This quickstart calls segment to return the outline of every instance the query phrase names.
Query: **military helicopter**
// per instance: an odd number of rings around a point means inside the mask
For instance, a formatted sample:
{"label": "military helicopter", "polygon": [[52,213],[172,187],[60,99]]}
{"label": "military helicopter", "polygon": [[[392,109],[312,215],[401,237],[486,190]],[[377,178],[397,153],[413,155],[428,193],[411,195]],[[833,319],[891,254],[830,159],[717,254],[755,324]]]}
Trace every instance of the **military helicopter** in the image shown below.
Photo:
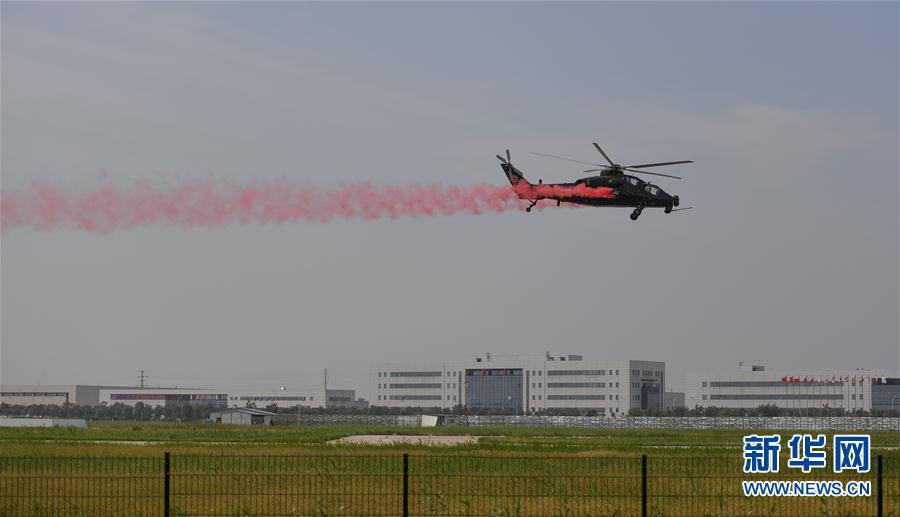
{"label": "military helicopter", "polygon": [[527,181],[521,171],[512,165],[510,151],[506,149],[506,158],[497,155],[502,168],[518,197],[532,202],[525,210],[529,212],[542,199],[556,200],[558,207],[562,202],[591,206],[634,207],[629,219],[637,220],[644,208],[661,207],[667,214],[675,211],[686,210],[693,207],[678,208],[680,201],[677,195],[670,195],[657,186],[627,173],[643,174],[681,179],[677,176],[641,170],[645,168],[690,163],[694,161],[687,160],[641,164],[624,166],[614,163],[596,142],[592,144],[607,161],[608,165],[581,161],[559,156],[540,153],[531,154],[589,165],[600,168],[587,169],[583,172],[600,172],[599,176],[586,177],[571,183],[543,184],[542,180],[538,180],[538,184],[533,184]]}

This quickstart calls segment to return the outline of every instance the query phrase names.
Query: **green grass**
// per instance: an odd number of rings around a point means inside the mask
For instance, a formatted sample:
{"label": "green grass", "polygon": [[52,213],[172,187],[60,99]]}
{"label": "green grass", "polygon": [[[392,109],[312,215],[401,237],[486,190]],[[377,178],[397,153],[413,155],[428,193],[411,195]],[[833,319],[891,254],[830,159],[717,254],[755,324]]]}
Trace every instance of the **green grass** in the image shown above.
{"label": "green grass", "polygon": [[[410,511],[416,515],[639,515],[641,454],[647,454],[650,515],[873,515],[874,498],[744,498],[740,492],[742,430],[622,430],[571,428],[482,427],[406,428],[371,426],[332,426],[259,428],[200,424],[117,423],[93,425],[87,429],[0,429],[0,515],[161,515],[163,451],[172,452],[172,515],[397,515],[401,504],[403,453],[410,453]],[[476,434],[484,437],[478,445],[435,448],[424,446],[331,446],[326,441],[351,434],[393,434]],[[885,455],[886,516],[900,514],[900,433],[873,433],[874,453]],[[778,479],[835,479],[830,471],[806,475],[783,467]],[[864,475],[841,475],[840,479],[873,479],[874,472]],[[791,433],[781,431],[783,447]],[[146,441],[147,446],[127,442]]]}
{"label": "green grass", "polygon": [[[201,424],[142,423],[93,423],[87,429],[65,428],[0,428],[0,450],[8,454],[45,455],[63,454],[90,450],[92,454],[119,455],[156,455],[160,450],[238,453],[282,453],[306,450],[315,452],[417,450],[439,453],[490,452],[557,454],[575,454],[586,453],[649,454],[730,455],[741,448],[742,438],[747,433],[740,430],[672,430],[654,429],[640,430],[510,426],[490,427],[448,427],[428,428],[350,425],[341,426],[259,427]],[[477,435],[483,437],[478,444],[444,448],[434,448],[426,446],[331,446],[327,441],[353,434],[400,434]],[[873,448],[892,454],[891,448],[900,448],[900,433],[872,432]],[[146,446],[123,442],[147,442]],[[781,436],[790,436],[789,432],[781,432]]]}

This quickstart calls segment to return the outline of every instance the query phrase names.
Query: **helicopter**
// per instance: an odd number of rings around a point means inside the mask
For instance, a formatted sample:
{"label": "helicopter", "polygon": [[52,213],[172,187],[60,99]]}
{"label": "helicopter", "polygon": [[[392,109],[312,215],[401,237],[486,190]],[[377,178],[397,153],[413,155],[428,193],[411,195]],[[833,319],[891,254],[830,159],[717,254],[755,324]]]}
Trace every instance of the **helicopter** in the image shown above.
{"label": "helicopter", "polygon": [[540,153],[531,154],[599,167],[586,170],[583,172],[600,172],[600,175],[582,178],[572,183],[545,184],[539,179],[537,184],[528,183],[521,171],[513,166],[509,149],[506,150],[506,159],[498,154],[497,158],[501,161],[501,166],[518,198],[532,202],[525,210],[529,212],[541,199],[557,200],[557,206],[564,202],[581,205],[596,206],[634,207],[629,219],[636,221],[644,209],[653,207],[664,208],[665,213],[686,210],[694,207],[679,208],[680,201],[678,195],[670,195],[657,186],[628,173],[652,175],[677,179],[682,179],[677,176],[641,170],[645,168],[690,163],[694,161],[687,160],[629,165],[625,166],[614,163],[596,142],[592,144],[609,164],[591,163],[564,157]]}

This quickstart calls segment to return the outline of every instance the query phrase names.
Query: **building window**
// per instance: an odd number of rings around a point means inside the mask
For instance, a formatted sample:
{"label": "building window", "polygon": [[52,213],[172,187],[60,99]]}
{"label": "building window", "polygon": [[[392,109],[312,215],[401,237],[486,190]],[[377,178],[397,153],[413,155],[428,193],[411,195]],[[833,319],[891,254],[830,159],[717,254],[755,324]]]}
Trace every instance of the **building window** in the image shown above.
{"label": "building window", "polygon": [[604,382],[548,382],[548,388],[606,388],[606,383]]}
{"label": "building window", "polygon": [[433,377],[440,376],[443,374],[439,371],[399,371],[397,372],[390,372],[390,377]]}
{"label": "building window", "polygon": [[707,387],[707,381],[703,381],[702,383],[702,387],[705,388]]}
{"label": "building window", "polygon": [[702,400],[707,400],[707,395],[703,394],[705,395],[702,395]]}
{"label": "building window", "polygon": [[389,388],[396,389],[438,389],[442,387],[440,383],[391,383]]}

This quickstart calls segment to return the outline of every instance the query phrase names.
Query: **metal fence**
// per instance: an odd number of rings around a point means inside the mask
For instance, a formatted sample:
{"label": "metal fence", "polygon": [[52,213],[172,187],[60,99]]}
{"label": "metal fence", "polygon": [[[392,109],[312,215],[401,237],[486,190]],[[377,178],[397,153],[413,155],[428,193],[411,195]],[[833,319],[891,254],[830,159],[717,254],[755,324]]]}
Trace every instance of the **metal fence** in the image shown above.
{"label": "metal fence", "polygon": [[[705,417],[695,416],[673,417],[612,417],[590,416],[554,416],[532,415],[525,416],[469,415],[441,415],[444,425],[479,426],[504,426],[511,425],[565,427],[586,427],[616,429],[731,429],[776,430],[843,431],[900,431],[900,417],[798,417],[794,416],[768,417]],[[276,419],[277,424],[290,425],[364,425],[416,426],[420,424],[421,415],[299,415],[279,414]]]}
{"label": "metal fence", "polygon": [[[790,469],[767,475],[743,474],[740,456],[704,457],[658,456],[505,456],[420,454],[368,455],[220,456],[166,455],[158,458],[68,458],[0,457],[0,515],[102,516],[107,515],[180,515],[203,516],[226,515],[397,515],[512,516],[587,515],[591,516],[804,515],[900,516],[900,458],[874,456],[870,473],[834,474],[827,468],[807,474]],[[745,497],[740,482],[751,479],[816,481],[833,480],[870,482],[871,495],[856,497]]]}
{"label": "metal fence", "polygon": [[696,416],[674,417],[601,417],[579,416],[467,416],[460,419],[460,424],[472,426],[505,425],[584,427],[633,429],[733,429],[778,430],[841,431],[900,431],[900,417],[809,417],[787,416],[757,417],[708,417]]}

